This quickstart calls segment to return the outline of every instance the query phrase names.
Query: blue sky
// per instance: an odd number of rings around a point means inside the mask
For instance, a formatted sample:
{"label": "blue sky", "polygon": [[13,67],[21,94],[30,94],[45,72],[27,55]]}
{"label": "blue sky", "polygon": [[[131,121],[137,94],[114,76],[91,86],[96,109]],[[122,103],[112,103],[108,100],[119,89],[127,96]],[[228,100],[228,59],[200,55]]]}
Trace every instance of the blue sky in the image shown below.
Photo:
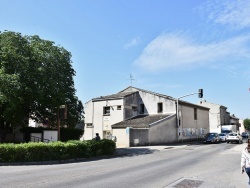
{"label": "blue sky", "polygon": [[[250,0],[244,0],[153,0],[26,0],[0,0],[0,32],[5,30],[19,32],[25,35],[38,35],[43,39],[54,41],[56,45],[62,46],[72,53],[73,66],[76,71],[75,84],[78,98],[84,103],[93,98],[116,93],[131,85],[130,74],[134,78],[132,85],[139,88],[171,96],[176,98],[188,94],[198,92],[199,87],[204,89],[204,99],[209,102],[226,106],[231,115],[235,114],[239,119],[250,118],[250,15]],[[182,99],[197,104],[200,100],[197,95],[193,95]]]}

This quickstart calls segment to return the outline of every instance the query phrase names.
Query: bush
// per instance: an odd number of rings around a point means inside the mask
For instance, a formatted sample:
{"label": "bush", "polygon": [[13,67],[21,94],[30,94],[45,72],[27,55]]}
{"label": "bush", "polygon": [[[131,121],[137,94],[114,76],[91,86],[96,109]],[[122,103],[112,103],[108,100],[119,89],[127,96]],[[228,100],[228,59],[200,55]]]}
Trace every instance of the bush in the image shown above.
{"label": "bush", "polygon": [[62,160],[82,158],[86,158],[107,155],[113,155],[116,148],[115,144],[112,140],[108,140],[102,139],[104,140],[96,141],[95,140],[81,141],[71,140],[67,142],[60,142],[42,143],[44,142],[35,143],[9,144],[0,144],[0,162],[4,163],[13,162],[36,162],[41,161],[58,160]]}

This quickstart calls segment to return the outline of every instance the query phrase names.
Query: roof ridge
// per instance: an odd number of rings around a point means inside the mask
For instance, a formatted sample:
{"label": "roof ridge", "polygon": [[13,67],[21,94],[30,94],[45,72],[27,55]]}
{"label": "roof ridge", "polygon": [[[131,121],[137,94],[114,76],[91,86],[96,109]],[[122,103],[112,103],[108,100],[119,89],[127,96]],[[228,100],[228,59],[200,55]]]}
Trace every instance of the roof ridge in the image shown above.
{"label": "roof ridge", "polygon": [[157,93],[152,91],[146,90],[131,86],[128,87],[118,93],[121,93],[130,88],[133,88],[137,90],[145,92],[159,96],[171,99],[176,100],[176,98],[163,94]]}

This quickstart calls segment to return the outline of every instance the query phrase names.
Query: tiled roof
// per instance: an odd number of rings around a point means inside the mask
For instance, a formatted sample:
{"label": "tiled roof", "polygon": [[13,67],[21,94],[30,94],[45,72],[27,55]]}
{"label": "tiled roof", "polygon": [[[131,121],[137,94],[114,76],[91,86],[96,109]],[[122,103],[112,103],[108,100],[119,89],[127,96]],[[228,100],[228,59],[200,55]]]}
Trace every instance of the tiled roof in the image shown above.
{"label": "tiled roof", "polygon": [[117,123],[113,125],[112,124],[112,128],[124,128],[128,127],[139,128],[149,128],[149,125],[153,123],[163,119],[171,115],[169,114],[156,114],[154,115],[139,115],[130,119],[125,120],[121,122]]}
{"label": "tiled roof", "polygon": [[109,99],[113,99],[122,98],[126,96],[128,96],[134,93],[137,93],[139,91],[135,91],[131,92],[127,92],[114,94],[105,96],[101,96],[93,99],[94,100],[98,100]]}

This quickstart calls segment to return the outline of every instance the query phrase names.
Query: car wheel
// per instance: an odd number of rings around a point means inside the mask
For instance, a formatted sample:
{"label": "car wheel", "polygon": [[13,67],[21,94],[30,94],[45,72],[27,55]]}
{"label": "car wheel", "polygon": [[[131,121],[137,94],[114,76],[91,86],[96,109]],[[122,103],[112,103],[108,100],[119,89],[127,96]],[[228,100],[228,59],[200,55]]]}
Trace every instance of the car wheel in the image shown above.
{"label": "car wheel", "polygon": [[227,140],[227,145],[229,143]]}

